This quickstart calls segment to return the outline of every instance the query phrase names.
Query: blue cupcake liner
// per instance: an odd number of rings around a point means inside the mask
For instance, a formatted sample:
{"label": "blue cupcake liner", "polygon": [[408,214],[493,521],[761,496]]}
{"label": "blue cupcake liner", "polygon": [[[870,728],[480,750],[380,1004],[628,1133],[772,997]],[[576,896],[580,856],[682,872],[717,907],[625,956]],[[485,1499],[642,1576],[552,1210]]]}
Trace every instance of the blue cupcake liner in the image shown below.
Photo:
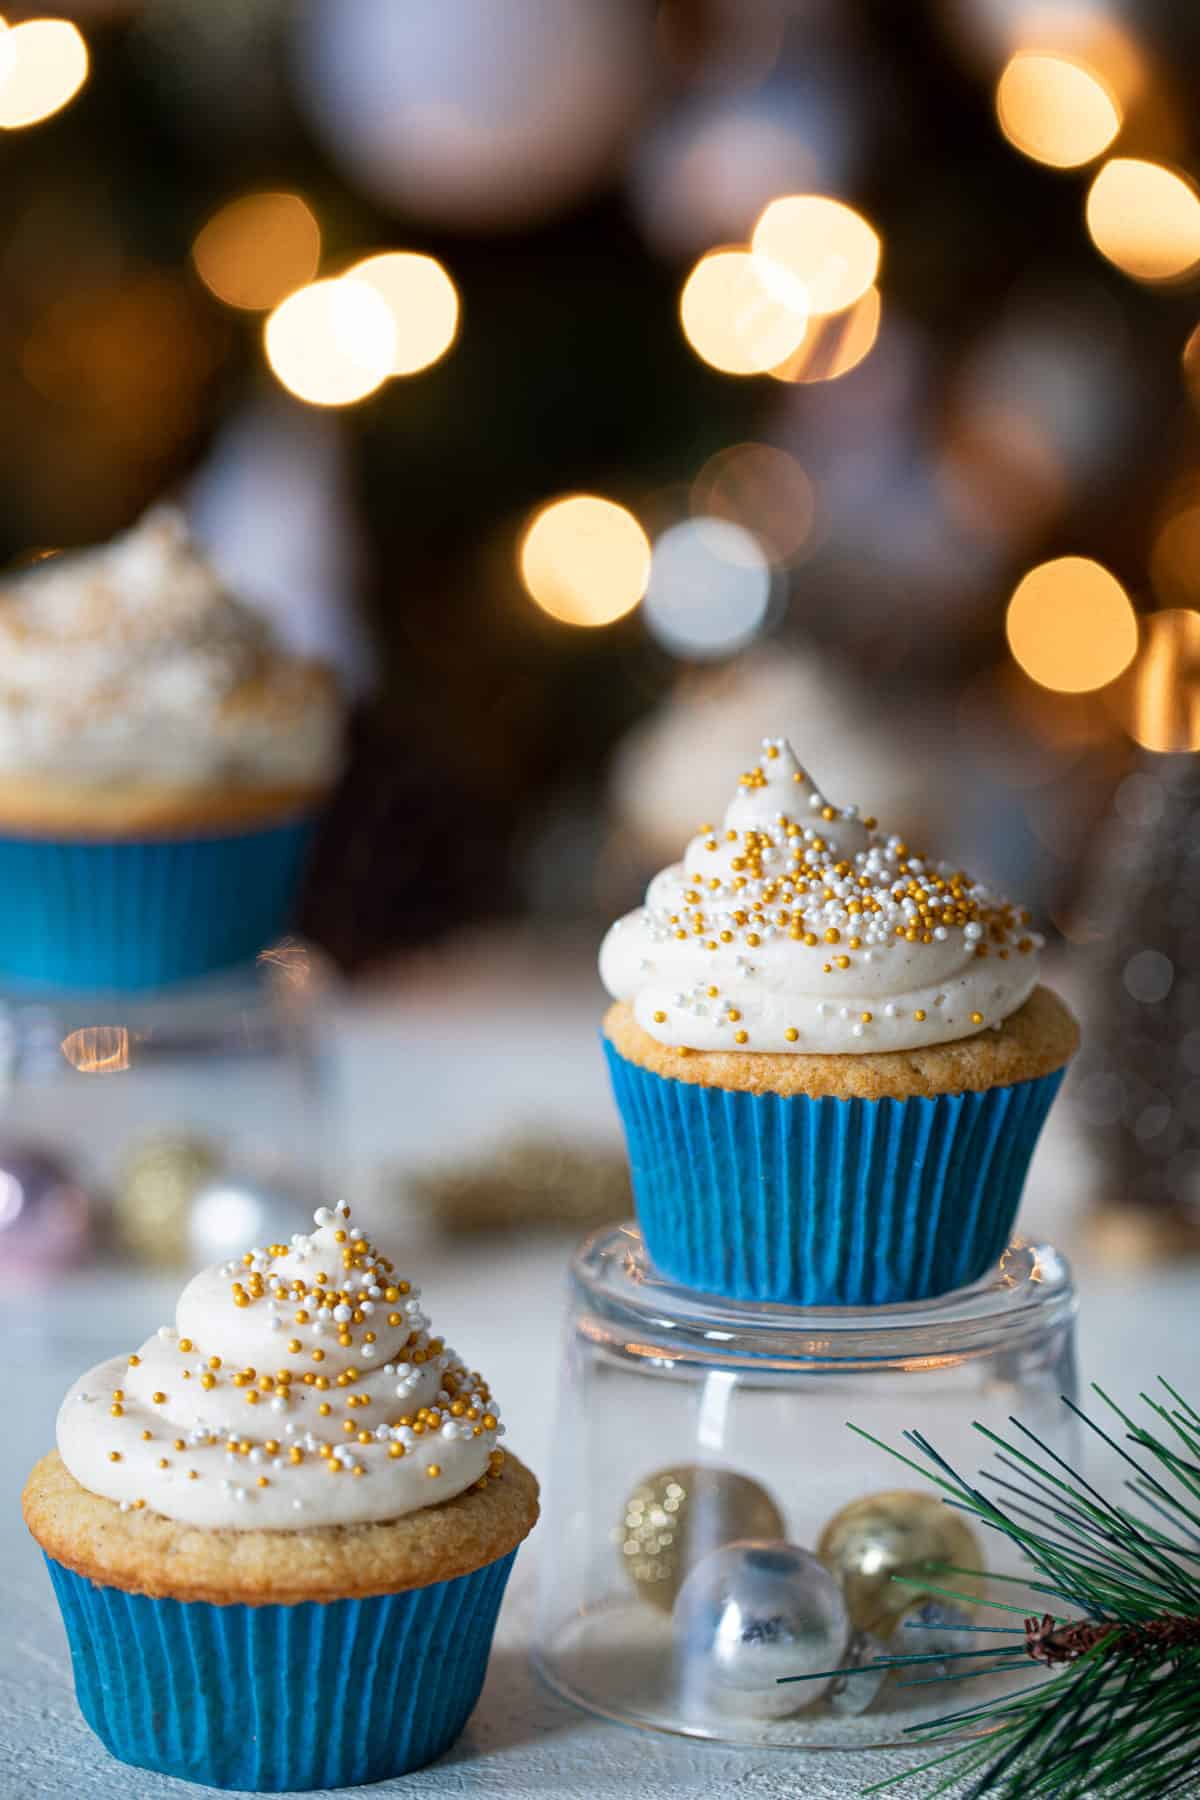
{"label": "blue cupcake liner", "polygon": [[500,1604],[516,1552],[453,1580],[369,1599],[254,1606],[157,1599],[95,1584],[46,1556],[68,1637],[79,1706],[87,1722],[111,1753],[124,1762],[209,1786],[261,1792],[334,1788],[379,1781],[418,1769],[446,1751],[460,1734],[481,1690]]}
{"label": "blue cupcake liner", "polygon": [[74,841],[0,836],[0,979],[72,989],[140,990],[188,980],[251,958],[286,928],[314,831],[314,820],[305,816],[271,827],[235,833],[107,841]]}
{"label": "blue cupcake liner", "polygon": [[628,1145],[637,1215],[648,1254],[661,1273],[684,1286],[731,1298],[806,1306],[891,1304],[934,1297],[978,1280],[999,1260],[1010,1239],[1030,1158],[1064,1071],[983,1091],[899,1100],[763,1095],[703,1086],[661,1076],[622,1057],[605,1038],[604,1047]]}

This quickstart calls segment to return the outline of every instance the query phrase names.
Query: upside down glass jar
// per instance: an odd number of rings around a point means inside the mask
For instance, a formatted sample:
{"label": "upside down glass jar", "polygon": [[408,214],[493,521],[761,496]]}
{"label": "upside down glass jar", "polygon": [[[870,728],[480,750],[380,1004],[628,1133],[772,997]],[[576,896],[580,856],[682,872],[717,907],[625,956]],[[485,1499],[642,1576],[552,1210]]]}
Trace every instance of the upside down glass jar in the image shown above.
{"label": "upside down glass jar", "polygon": [[[921,1461],[904,1432],[915,1428],[961,1475],[1006,1478],[995,1447],[975,1425],[1012,1438],[1015,1418],[1066,1459],[1079,1452],[1065,1397],[1075,1397],[1075,1292],[1066,1262],[1052,1246],[1016,1240],[987,1279],[935,1300],[873,1308],[802,1309],[730,1302],[668,1285],[647,1261],[636,1226],[611,1227],[587,1239],[572,1262],[566,1344],[543,1536],[534,1664],[553,1689],[598,1714],[648,1728],[755,1746],[862,1747],[900,1742],[906,1729],[997,1692],[995,1679],[929,1684],[948,1665],[824,1681],[823,1674],[886,1654],[928,1654],[980,1644],[971,1627],[1014,1620],[978,1605],[1022,1565],[1006,1537],[968,1525],[929,1482],[888,1455],[883,1445]],[[934,1562],[988,1574],[990,1584],[934,1569]],[[781,1674],[810,1677],[780,1686]]]}

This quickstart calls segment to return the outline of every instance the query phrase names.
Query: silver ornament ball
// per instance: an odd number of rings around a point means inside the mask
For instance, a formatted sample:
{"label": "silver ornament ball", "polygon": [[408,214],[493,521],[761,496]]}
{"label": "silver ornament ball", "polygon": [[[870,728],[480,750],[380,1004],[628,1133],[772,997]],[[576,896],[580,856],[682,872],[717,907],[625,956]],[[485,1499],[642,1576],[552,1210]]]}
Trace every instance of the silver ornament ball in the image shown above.
{"label": "silver ornament ball", "polygon": [[854,1631],[841,1666],[848,1672],[835,1677],[828,1690],[828,1703],[832,1711],[842,1716],[856,1716],[870,1710],[887,1680],[890,1672],[889,1668],[873,1666],[879,1658],[888,1656],[891,1652],[888,1645],[870,1633]]}
{"label": "silver ornament ball", "polygon": [[830,1685],[828,1680],[813,1679],[779,1685],[781,1677],[820,1676],[841,1666],[851,1636],[850,1618],[838,1585],[813,1554],[780,1540],[751,1540],[732,1543],[706,1557],[694,1567],[681,1588],[674,1610],[675,1641],[683,1690],[721,1709],[759,1718],[781,1718],[799,1711],[818,1700]]}
{"label": "silver ornament ball", "polygon": [[[888,1642],[887,1653],[893,1656],[908,1655],[941,1655],[954,1658],[975,1648],[977,1640],[973,1630],[973,1617],[966,1607],[947,1599],[924,1597],[916,1600],[900,1615]],[[964,1671],[974,1665],[960,1665],[953,1660],[948,1663],[923,1665],[919,1672],[928,1679]]]}

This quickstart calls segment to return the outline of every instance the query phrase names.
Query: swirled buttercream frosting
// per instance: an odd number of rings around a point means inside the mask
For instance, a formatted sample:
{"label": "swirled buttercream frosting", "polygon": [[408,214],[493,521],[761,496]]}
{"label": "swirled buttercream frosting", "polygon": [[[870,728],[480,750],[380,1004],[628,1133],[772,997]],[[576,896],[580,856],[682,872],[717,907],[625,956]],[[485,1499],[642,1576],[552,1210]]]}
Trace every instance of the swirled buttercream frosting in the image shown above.
{"label": "swirled buttercream frosting", "polygon": [[80,1485],[131,1510],[145,1507],[196,1526],[220,1529],[294,1529],[390,1520],[451,1497],[497,1474],[504,1459],[497,1442],[504,1429],[486,1383],[431,1331],[416,1288],[355,1228],[346,1205],[317,1211],[313,1233],[249,1251],[238,1261],[204,1269],[183,1289],[173,1326],[164,1325],[135,1351],[97,1365],[72,1387],[59,1410],[56,1441],[64,1463]]}
{"label": "swirled buttercream frosting", "polygon": [[600,951],[600,974],[610,995],[630,1005],[641,1028],[662,1044],[694,1051],[851,1054],[916,1048],[962,1039],[1000,1023],[1022,1005],[1036,985],[1042,939],[1030,927],[1030,916],[951,864],[932,860],[852,806],[831,805],[784,739],[767,739],[757,764],[745,773],[720,826],[706,824],[688,844],[681,861],[653,877],[643,906],[612,925]]}
{"label": "swirled buttercream frosting", "polygon": [[290,654],[276,639],[265,619],[226,591],[214,569],[191,542],[181,514],[158,507],[126,534],[100,547],[48,558],[0,589],[0,774],[27,772],[86,785],[147,780],[186,787],[217,781],[235,785],[309,784],[331,780],[340,758],[342,705],[329,670]]}

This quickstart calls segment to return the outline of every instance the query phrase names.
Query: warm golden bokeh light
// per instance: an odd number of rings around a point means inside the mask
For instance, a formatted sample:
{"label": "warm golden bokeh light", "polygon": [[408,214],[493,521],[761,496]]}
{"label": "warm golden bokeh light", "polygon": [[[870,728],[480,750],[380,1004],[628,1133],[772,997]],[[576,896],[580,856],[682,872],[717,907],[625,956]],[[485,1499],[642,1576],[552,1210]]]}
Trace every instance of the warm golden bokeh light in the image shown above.
{"label": "warm golden bokeh light", "polygon": [[1143,748],[1160,753],[1193,752],[1200,748],[1200,612],[1186,608],[1169,608],[1142,618],[1141,644],[1133,667],[1114,693],[1116,710],[1127,732]]}
{"label": "warm golden bokeh light", "polygon": [[803,340],[808,321],[802,294],[794,287],[789,299],[767,289],[757,260],[745,250],[720,250],[704,256],[693,268],[680,297],[680,315],[686,338],[701,359],[727,374],[748,375],[767,372],[790,355]]}
{"label": "warm golden bokeh light", "polygon": [[225,303],[245,310],[267,310],[279,304],[287,294],[311,281],[318,269],[321,247],[320,227],[308,206],[298,195],[285,192],[261,192],[248,195],[226,204],[208,220],[196,238],[192,253],[197,272],[213,293]]}
{"label": "warm golden bokeh light", "polygon": [[878,288],[871,287],[854,305],[843,312],[813,319],[805,338],[791,355],[768,372],[774,379],[800,384],[834,380],[848,373],[866,358],[876,342],[881,320],[881,296]]}
{"label": "warm golden bokeh light", "polygon": [[1162,165],[1130,158],[1112,158],[1101,168],[1090,188],[1086,204],[1087,228],[1098,251],[1125,273],[1145,282],[1171,281],[1190,273],[1200,261],[1200,199],[1190,181]]}
{"label": "warm golden bokeh light", "polygon": [[741,443],[716,454],[705,463],[692,486],[690,498],[692,515],[715,517],[742,526],[758,539],[777,563],[796,557],[810,536],[814,520],[814,496],[811,482],[796,459],[785,450],[758,443]]}
{"label": "warm golden bokeh light", "polygon": [[651,552],[647,536],[629,510],[594,495],[577,494],[555,500],[540,510],[526,529],[519,550],[519,567],[526,590],[542,610],[563,623],[585,627],[605,626],[631,611],[644,596],[650,571]]}
{"label": "warm golden bokeh light", "polygon": [[1023,671],[1043,686],[1066,694],[1096,690],[1117,678],[1132,660],[1138,646],[1137,617],[1126,593],[1114,576],[1091,559],[1071,556],[1038,565],[1021,580],[1008,606],[1006,628],[1010,650]]}
{"label": "warm golden bokeh light", "polygon": [[3,32],[3,50],[0,55],[0,129],[16,129],[38,123],[62,109],[82,87],[89,73],[89,56],[86,44],[77,27],[65,19],[39,18],[20,23]]}
{"label": "warm golden bokeh light", "polygon": [[81,1028],[69,1034],[62,1042],[61,1049],[66,1060],[77,1070],[84,1073],[107,1073],[124,1071],[130,1067],[130,1041],[127,1027],[110,1025]]}
{"label": "warm golden bokeh light", "polygon": [[355,265],[348,273],[355,279],[365,281],[381,296],[392,314],[396,331],[396,349],[390,373],[394,376],[410,375],[437,362],[453,344],[458,329],[459,301],[454,283],[442,265],[431,256],[405,252],[391,252],[375,255]]}
{"label": "warm golden bokeh light", "polygon": [[1149,569],[1152,586],[1161,605],[1167,608],[1193,606],[1200,602],[1200,503],[1193,502],[1174,511],[1161,525],[1156,534],[1149,559]]}
{"label": "warm golden bokeh light", "polygon": [[841,313],[854,305],[876,281],[882,249],[878,235],[862,216],[844,203],[819,195],[788,196],[771,202],[760,217],[752,236],[752,251],[768,289],[786,300],[789,291],[798,286],[805,294],[810,312],[819,315]]}
{"label": "warm golden bokeh light", "polygon": [[1058,168],[1078,167],[1098,157],[1116,137],[1123,120],[1118,102],[1099,75],[1067,55],[1051,51],[1021,50],[1010,59],[999,80],[996,95],[997,117],[1006,138],[1019,150],[1036,161]]}
{"label": "warm golden bokeh light", "polygon": [[264,330],[265,351],[273,371],[284,387],[307,403],[334,407],[359,401],[377,389],[390,374],[396,356],[396,330],[391,310],[373,287],[362,281],[344,277],[315,282],[289,295],[268,317]]}

